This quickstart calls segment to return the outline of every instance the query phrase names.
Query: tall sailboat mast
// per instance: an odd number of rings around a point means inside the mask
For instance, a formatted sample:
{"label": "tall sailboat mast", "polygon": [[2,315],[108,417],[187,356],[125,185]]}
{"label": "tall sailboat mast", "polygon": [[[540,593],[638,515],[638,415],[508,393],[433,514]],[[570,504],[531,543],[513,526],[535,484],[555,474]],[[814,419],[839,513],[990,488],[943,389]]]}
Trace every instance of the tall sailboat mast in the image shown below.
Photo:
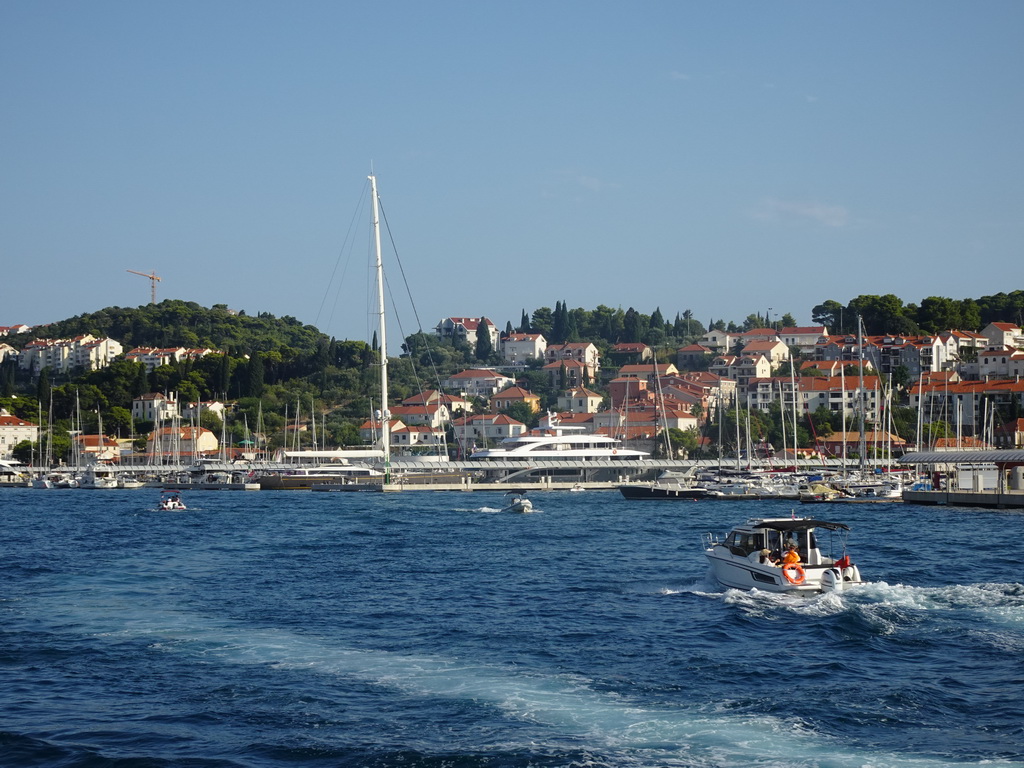
{"label": "tall sailboat mast", "polygon": [[866,454],[865,418],[866,398],[864,390],[864,331],[862,318],[858,315],[858,339],[859,361],[859,392],[858,396],[859,402],[859,449],[860,457],[859,466],[862,477],[866,470],[867,459]]}
{"label": "tall sailboat mast", "polygon": [[370,175],[372,206],[372,218],[375,253],[375,262],[377,289],[380,360],[381,431],[384,460],[384,484],[390,483],[390,414],[388,408],[388,382],[387,369],[388,361],[385,322],[384,286],[376,179],[374,175]]}

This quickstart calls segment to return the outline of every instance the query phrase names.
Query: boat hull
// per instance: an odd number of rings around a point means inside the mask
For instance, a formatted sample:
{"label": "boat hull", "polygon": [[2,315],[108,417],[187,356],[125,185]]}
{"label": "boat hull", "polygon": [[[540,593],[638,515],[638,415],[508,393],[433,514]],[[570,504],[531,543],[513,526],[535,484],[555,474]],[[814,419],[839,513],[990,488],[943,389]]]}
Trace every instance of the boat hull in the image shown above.
{"label": "boat hull", "polygon": [[802,565],[799,577],[803,583],[795,583],[786,577],[783,568],[765,565],[731,554],[727,549],[716,547],[705,551],[715,578],[724,586],[744,590],[756,589],[774,593],[813,593],[841,591],[847,586],[861,583],[860,571],[854,566],[840,569],[831,564],[816,566]]}
{"label": "boat hull", "polygon": [[629,500],[691,500],[709,498],[709,493],[707,489],[698,487],[666,486],[620,485],[619,490],[623,497]]}

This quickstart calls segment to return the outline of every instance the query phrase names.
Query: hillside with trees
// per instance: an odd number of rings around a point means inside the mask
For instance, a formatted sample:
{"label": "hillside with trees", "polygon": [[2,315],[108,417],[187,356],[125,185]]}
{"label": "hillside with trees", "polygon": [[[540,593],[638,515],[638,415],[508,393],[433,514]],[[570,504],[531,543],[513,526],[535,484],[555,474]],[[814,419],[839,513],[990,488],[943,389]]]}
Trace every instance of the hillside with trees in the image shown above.
{"label": "hillside with trees", "polygon": [[[378,349],[375,342],[336,340],[293,318],[230,311],[225,304],[207,308],[191,302],[169,300],[133,308],[110,307],[45,326],[4,340],[17,350],[34,338],[71,338],[85,334],[116,339],[127,351],[136,347],[211,349],[214,353],[147,371],[143,365],[122,358],[105,368],[59,376],[45,368],[36,378],[17,370],[17,362],[9,357],[0,367],[0,407],[31,421],[51,411],[63,440],[75,414],[82,413],[82,429],[95,432],[100,417],[108,434],[141,434],[153,425],[131,420],[131,399],[148,392],[176,392],[181,402],[220,400],[233,403],[229,427],[254,429],[259,421],[268,435],[283,435],[285,419],[308,422],[315,413],[321,441],[334,445],[360,444],[358,429],[376,407]],[[687,309],[668,319],[658,307],[648,315],[631,308],[571,309],[561,300],[555,306],[523,311],[518,325],[506,322],[504,332],[542,333],[550,344],[584,341],[594,343],[608,363],[613,344],[639,341],[651,347],[660,361],[673,360],[676,350],[695,341],[711,328],[731,331],[797,326],[792,314],[752,313],[739,323],[710,319],[704,325]],[[932,333],[949,329],[977,331],[992,321],[1024,321],[1024,290],[973,299],[926,298],[919,305],[907,304],[894,295],[856,297],[845,305],[830,299],[812,308],[812,320],[835,333],[855,333],[859,315],[868,334]],[[389,365],[392,396],[396,402],[426,389],[440,389],[440,381],[460,369],[501,364],[500,351],[482,339],[473,347],[423,331],[405,338],[401,356]],[[542,408],[555,407],[558,388],[536,365],[519,373],[519,383],[542,397]],[[204,425],[219,432],[222,424],[208,417]]]}

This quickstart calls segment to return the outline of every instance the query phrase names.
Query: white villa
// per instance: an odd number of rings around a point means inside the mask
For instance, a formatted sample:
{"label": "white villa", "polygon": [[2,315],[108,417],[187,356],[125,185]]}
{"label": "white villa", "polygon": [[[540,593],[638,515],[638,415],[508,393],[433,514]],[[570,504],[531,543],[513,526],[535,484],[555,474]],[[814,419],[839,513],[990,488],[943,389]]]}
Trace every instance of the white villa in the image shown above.
{"label": "white villa", "polygon": [[501,348],[503,360],[512,364],[522,363],[527,360],[544,360],[547,343],[543,335],[527,333],[512,333],[502,339]]}
{"label": "white villa", "polygon": [[808,327],[784,327],[779,333],[782,342],[789,348],[797,347],[802,355],[809,355],[813,354],[816,344],[821,337],[828,335],[828,330],[826,326],[812,326]]}
{"label": "white villa", "polygon": [[742,349],[741,356],[746,357],[751,357],[762,356],[766,357],[773,368],[776,367],[790,359],[790,354],[789,347],[776,338],[775,340],[763,340],[759,339],[748,343]]}
{"label": "white villa", "polygon": [[588,389],[582,387],[568,390],[558,397],[557,405],[559,411],[577,413],[595,413],[599,410],[604,398],[600,395]]}
{"label": "white villa", "polygon": [[587,369],[587,375],[592,380],[596,379],[600,367],[600,355],[596,346],[589,342],[570,342],[564,344],[548,345],[545,351],[544,358],[548,365],[565,361],[575,361]]}
{"label": "white villa", "polygon": [[443,388],[455,391],[466,397],[477,396],[488,397],[514,384],[514,379],[491,369],[468,369],[455,374],[442,382]]}
{"label": "white villa", "polygon": [[168,420],[180,416],[177,400],[158,393],[148,393],[132,400],[132,419],[156,422]]}
{"label": "white villa", "polygon": [[434,329],[438,337],[456,340],[462,340],[471,347],[475,346],[478,334],[484,329],[491,337],[492,349],[499,350],[499,332],[496,326],[487,318],[460,317],[449,317],[441,320]]}

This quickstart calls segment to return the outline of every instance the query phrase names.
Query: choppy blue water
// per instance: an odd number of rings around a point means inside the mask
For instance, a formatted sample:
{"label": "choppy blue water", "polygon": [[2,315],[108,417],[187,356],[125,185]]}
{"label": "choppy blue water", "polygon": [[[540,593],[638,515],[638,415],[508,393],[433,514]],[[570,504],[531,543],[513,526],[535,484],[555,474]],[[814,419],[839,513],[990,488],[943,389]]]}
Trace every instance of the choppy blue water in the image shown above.
{"label": "choppy blue water", "polygon": [[156,512],[157,491],[55,491],[0,490],[0,761],[5,766],[430,766],[840,766],[1024,765],[1024,514],[889,504],[799,508],[852,524],[851,551],[871,585],[840,595],[802,598],[724,590],[710,581],[698,536],[751,516],[789,515],[793,504],[781,502],[627,502],[612,492],[535,494],[533,515],[502,514],[500,493],[341,494],[208,492],[187,494],[189,512]]}

